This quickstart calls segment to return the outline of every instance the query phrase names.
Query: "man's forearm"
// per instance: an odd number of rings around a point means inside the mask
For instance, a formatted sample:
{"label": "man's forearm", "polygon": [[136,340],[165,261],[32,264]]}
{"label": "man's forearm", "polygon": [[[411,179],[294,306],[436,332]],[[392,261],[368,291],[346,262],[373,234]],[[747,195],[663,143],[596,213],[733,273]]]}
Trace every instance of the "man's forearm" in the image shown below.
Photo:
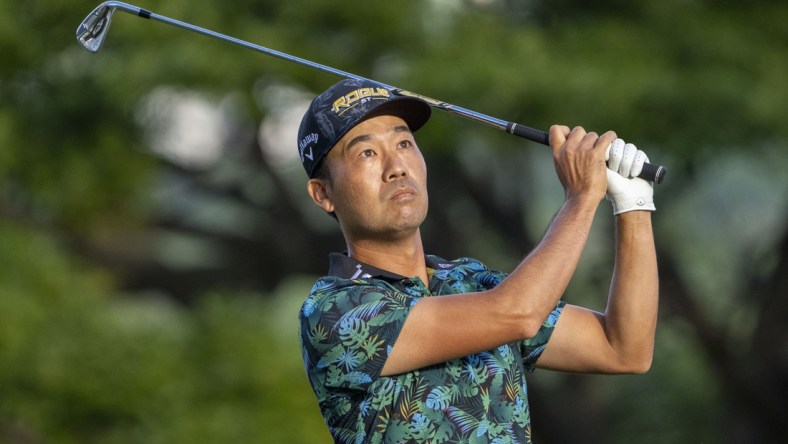
{"label": "man's forearm", "polygon": [[555,217],[543,239],[539,244],[506,279],[494,291],[504,294],[505,301],[512,309],[522,313],[535,332],[560,299],[569,283],[579,261],[586,243],[598,204],[594,199],[583,197],[566,201]]}
{"label": "man's forearm", "polygon": [[633,366],[635,370],[647,370],[650,365],[653,354],[654,340],[657,319],[659,286],[657,264],[651,221],[651,213],[644,211],[633,211],[616,217],[616,260],[605,317],[605,330],[611,345],[618,353],[622,360]]}

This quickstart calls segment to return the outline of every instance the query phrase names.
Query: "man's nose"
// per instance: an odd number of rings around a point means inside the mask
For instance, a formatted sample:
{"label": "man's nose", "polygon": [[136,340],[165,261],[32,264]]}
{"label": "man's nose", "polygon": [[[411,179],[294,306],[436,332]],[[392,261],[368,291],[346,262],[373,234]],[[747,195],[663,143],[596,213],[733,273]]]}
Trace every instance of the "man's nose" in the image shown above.
{"label": "man's nose", "polygon": [[406,164],[404,160],[398,154],[392,154],[387,156],[385,163],[384,178],[386,181],[390,181],[409,176]]}

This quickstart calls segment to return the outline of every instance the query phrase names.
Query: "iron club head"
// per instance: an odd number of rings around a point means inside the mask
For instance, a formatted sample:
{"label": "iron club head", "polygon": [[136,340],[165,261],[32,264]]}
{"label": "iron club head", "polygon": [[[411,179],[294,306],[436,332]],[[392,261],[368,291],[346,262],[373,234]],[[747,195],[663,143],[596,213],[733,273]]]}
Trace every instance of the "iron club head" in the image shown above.
{"label": "iron club head", "polygon": [[115,9],[110,2],[105,2],[94,9],[82,22],[77,29],[76,34],[77,40],[84,48],[93,53],[97,52],[100,48],[107,34],[111,21],[112,15]]}

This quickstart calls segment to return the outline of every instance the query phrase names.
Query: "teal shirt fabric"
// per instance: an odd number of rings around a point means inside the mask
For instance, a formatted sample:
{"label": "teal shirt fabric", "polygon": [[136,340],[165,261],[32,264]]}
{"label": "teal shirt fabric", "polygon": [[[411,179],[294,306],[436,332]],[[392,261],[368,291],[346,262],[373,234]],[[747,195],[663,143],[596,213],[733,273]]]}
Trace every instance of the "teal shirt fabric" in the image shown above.
{"label": "teal shirt fabric", "polygon": [[482,291],[497,286],[507,274],[490,270],[477,260],[466,258],[449,261],[433,256],[426,256],[430,275],[429,287],[425,287],[420,279],[402,277],[358,262],[344,255],[332,254],[329,275],[317,280],[300,311],[300,337],[305,368],[321,412],[335,442],[342,443],[466,442],[471,443],[531,443],[531,432],[525,373],[531,371],[550,337],[565,303],[559,302],[535,336],[523,341],[501,345],[495,349],[397,375],[384,377],[380,373],[411,309],[421,298]]}

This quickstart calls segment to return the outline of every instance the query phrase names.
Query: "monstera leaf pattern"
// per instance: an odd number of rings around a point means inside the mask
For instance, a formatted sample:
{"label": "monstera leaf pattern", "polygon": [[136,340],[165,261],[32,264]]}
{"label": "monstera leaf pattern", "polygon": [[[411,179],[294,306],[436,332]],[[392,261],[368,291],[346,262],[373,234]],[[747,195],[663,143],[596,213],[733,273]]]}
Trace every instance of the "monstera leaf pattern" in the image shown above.
{"label": "monstera leaf pattern", "polygon": [[522,342],[502,345],[498,348],[392,377],[381,377],[380,372],[412,306],[421,298],[479,291],[492,288],[500,283],[506,274],[490,270],[477,260],[464,258],[450,262],[434,256],[427,256],[431,274],[429,289],[418,279],[372,277],[358,280],[329,275],[317,281],[300,310],[302,352],[309,381],[317,397],[320,409],[335,441],[339,443],[395,443],[414,442],[437,443],[530,443],[530,418],[524,374],[530,371],[544,348],[563,307],[560,302],[536,336]]}

